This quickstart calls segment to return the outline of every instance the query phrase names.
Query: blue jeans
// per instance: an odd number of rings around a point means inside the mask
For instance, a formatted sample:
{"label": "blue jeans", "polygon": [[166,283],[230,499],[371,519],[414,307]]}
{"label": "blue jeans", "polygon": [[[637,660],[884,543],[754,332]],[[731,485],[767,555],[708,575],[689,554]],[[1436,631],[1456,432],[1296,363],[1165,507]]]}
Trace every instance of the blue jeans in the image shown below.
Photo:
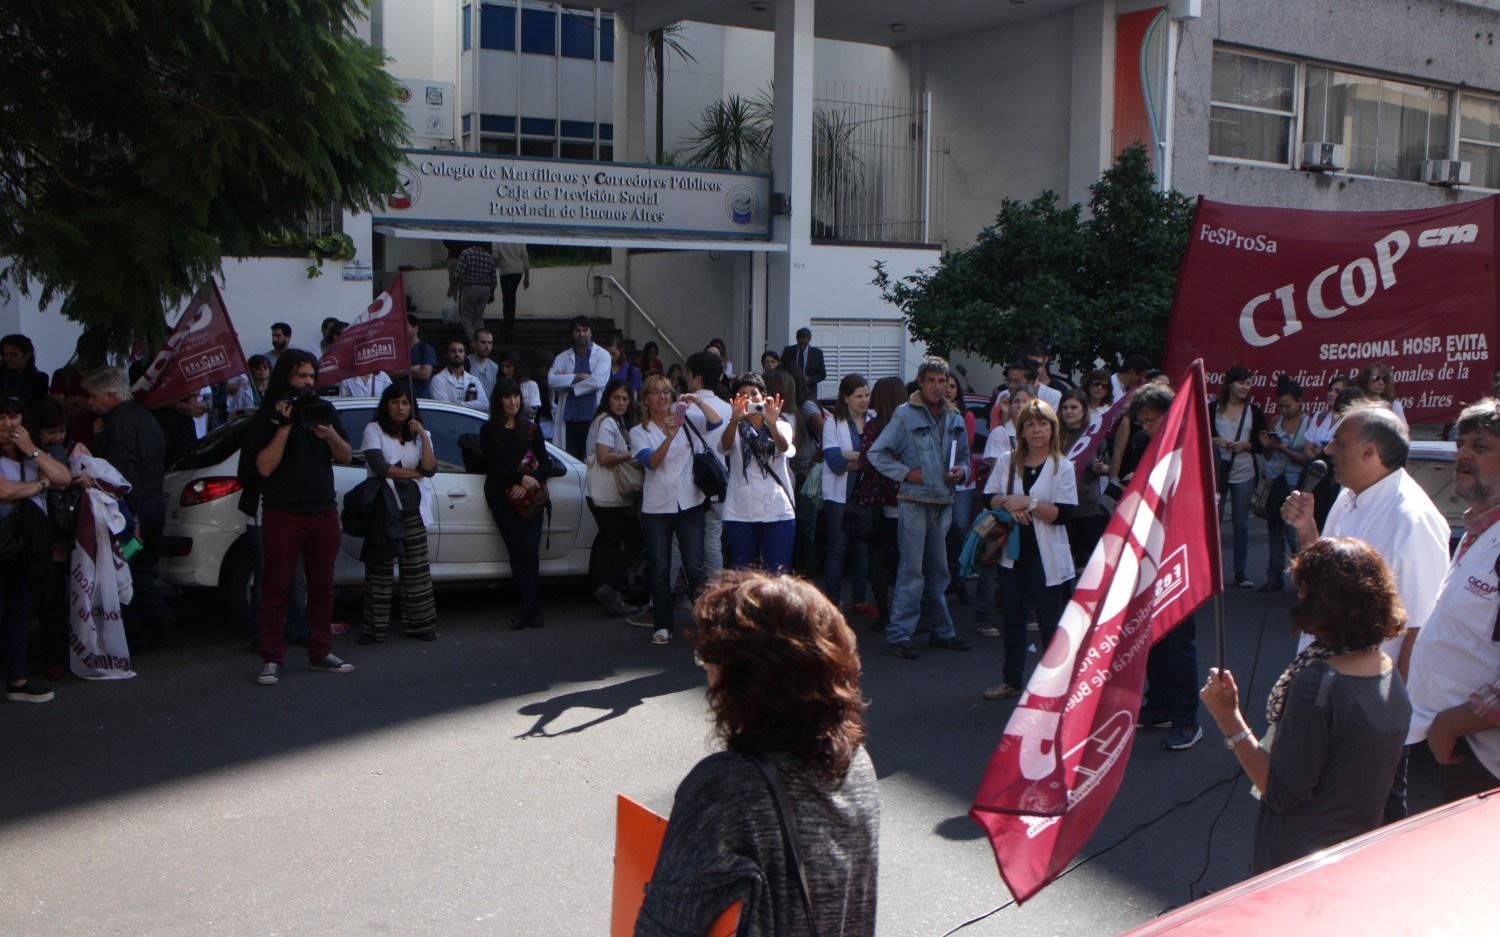
{"label": "blue jeans", "polygon": [[673,514],[641,514],[640,519],[651,569],[654,624],[656,629],[672,631],[674,626],[671,569],[671,548],[674,538],[689,582],[690,594],[695,599],[704,583],[703,551],[704,509],[702,504]]}
{"label": "blue jeans", "polygon": [[771,572],[783,573],[790,570],[797,531],[795,518],[780,521],[765,522],[723,521],[723,528],[726,534],[731,567],[743,569],[757,566]]}
{"label": "blue jeans", "polygon": [[1273,481],[1266,519],[1269,538],[1269,552],[1267,570],[1267,584],[1278,586],[1284,585],[1286,557],[1295,555],[1298,545],[1297,534],[1291,526],[1284,523],[1281,517],[1279,507],[1286,499],[1290,487],[1283,478]]}
{"label": "blue jeans", "polygon": [[948,555],[950,582],[960,582],[958,559],[973,520],[973,511],[974,501],[977,493],[975,489],[954,490],[951,525],[945,539]]}
{"label": "blue jeans", "polygon": [[926,618],[934,638],[945,639],[955,637],[955,629],[945,599],[949,578],[945,540],[952,516],[951,505],[901,501],[898,506],[897,538],[900,554],[890,620],[886,632],[889,644],[910,643],[920,617]]}
{"label": "blue jeans", "polygon": [[1004,681],[1014,687],[1023,687],[1023,676],[1027,645],[1027,606],[1035,607],[1040,634],[1038,656],[1044,654],[1069,600],[1069,582],[1048,587],[1044,567],[1039,557],[1022,556],[1009,568],[996,566],[1004,614],[1003,635],[1004,655],[1002,675]]}
{"label": "blue jeans", "polygon": [[1143,709],[1170,721],[1175,728],[1190,728],[1197,725],[1198,689],[1200,685],[1195,642],[1196,630],[1195,619],[1191,614],[1150,649],[1147,664],[1147,684]]}
{"label": "blue jeans", "polygon": [[[1233,532],[1232,544],[1233,578],[1234,582],[1247,581],[1247,560],[1249,529],[1249,507],[1256,483],[1256,478],[1252,477],[1243,482],[1228,484],[1225,498],[1229,503]],[[1223,520],[1223,508],[1221,503],[1219,519]]]}
{"label": "blue jeans", "polygon": [[859,604],[865,602],[867,583],[867,547],[865,541],[849,537],[843,530],[842,522],[846,509],[845,503],[825,501],[823,511],[826,521],[825,593],[836,606],[841,602],[846,570],[850,586],[851,604]]}

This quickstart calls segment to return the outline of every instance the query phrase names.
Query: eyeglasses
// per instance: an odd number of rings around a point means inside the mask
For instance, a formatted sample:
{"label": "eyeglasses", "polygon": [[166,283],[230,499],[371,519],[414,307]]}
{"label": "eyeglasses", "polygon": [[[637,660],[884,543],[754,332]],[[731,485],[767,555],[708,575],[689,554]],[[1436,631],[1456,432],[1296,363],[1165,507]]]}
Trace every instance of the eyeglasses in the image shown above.
{"label": "eyeglasses", "polygon": [[646,396],[669,395],[672,393],[670,389],[662,388],[658,388],[645,392]]}
{"label": "eyeglasses", "polygon": [[1103,387],[1108,386],[1107,382],[1103,381],[1091,381],[1088,386],[1094,386]]}

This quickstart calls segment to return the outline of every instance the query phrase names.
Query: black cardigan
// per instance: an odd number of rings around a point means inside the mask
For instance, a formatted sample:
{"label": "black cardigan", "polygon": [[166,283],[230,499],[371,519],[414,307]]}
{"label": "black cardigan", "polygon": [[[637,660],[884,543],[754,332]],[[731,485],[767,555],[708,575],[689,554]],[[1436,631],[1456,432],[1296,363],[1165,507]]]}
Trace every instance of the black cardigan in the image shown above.
{"label": "black cardigan", "polygon": [[[519,483],[524,473],[530,475],[545,483],[550,476],[550,458],[546,450],[546,441],[538,425],[530,422],[525,424],[530,435],[529,442],[520,429],[505,427],[496,420],[485,422],[479,435],[486,469],[485,493],[487,500],[493,503],[504,500],[506,491],[512,486]],[[519,465],[529,447],[537,463],[537,468],[522,473]]]}

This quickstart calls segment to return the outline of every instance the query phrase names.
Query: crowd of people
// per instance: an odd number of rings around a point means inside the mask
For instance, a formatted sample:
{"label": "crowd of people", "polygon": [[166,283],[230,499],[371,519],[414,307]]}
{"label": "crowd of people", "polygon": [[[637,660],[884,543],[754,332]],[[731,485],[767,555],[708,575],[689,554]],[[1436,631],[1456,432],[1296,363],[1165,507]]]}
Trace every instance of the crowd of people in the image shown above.
{"label": "crowd of people", "polygon": [[[866,618],[893,657],[912,661],[926,650],[971,651],[949,604],[973,604],[973,635],[1000,639],[989,701],[1021,694],[1029,655],[1044,651],[1120,494],[1173,405],[1169,380],[1139,356],[1085,375],[1077,388],[1051,369],[1043,346],[1023,345],[995,392],[978,405],[942,357],[922,358],[912,379],[842,374],[830,401],[817,399],[825,359],[804,328],[793,346],[761,356],[762,372],[734,371],[721,339],[668,368],[652,345],[630,361],[616,336],[595,343],[590,320],[581,316],[538,384],[501,356],[482,321],[438,356],[410,327],[410,367],[327,390],[379,400],[356,451],[332,415],[293,418],[294,395],[318,390],[317,355],[294,347],[291,326],[280,322],[244,377],[150,412],[136,401],[120,368],[71,365],[47,380],[24,336],[0,338],[0,521],[67,511],[57,495],[96,483],[68,468],[75,443],[110,463],[128,483],[119,500],[131,523],[125,554],[137,589],[124,614],[132,647],[148,647],[171,617],[154,582],[165,516],[164,471],[206,420],[249,414],[238,474],[260,565],[257,683],[278,683],[291,638],[305,643],[312,670],[348,674],[354,667],[332,652],[332,570],[340,534],[355,522],[364,534],[365,594],[357,641],[377,644],[394,632],[428,642],[439,635],[425,536],[432,519],[433,442],[420,417],[423,400],[445,400],[487,414],[473,447],[486,475],[485,496],[510,558],[518,597],[512,627],[542,627],[538,550],[553,464],[547,440],[586,464],[586,500],[597,527],[588,576],[603,613],[649,629],[652,643],[669,644],[697,602],[690,639],[703,658],[721,731],[733,751],[782,751],[736,713],[741,647],[730,631],[772,628],[765,616],[785,604],[820,612],[799,622],[835,644],[850,641],[847,622]],[[1459,416],[1455,491],[1470,507],[1464,539],[1450,562],[1448,523],[1405,467],[1411,440],[1388,366],[1378,362],[1329,383],[1326,400],[1309,406],[1297,381],[1277,375],[1273,414],[1251,401],[1259,375],[1231,365],[1210,408],[1219,503],[1231,531],[1226,586],[1250,588],[1249,516],[1265,517],[1270,546],[1262,593],[1294,588],[1299,652],[1270,694],[1265,740],[1248,728],[1232,673],[1212,670],[1201,690],[1192,618],[1152,647],[1139,726],[1168,729],[1162,748],[1184,752],[1201,740],[1200,698],[1262,797],[1253,866],[1264,869],[1406,814],[1407,744],[1428,743],[1449,797],[1500,785],[1500,648],[1494,629],[1500,530],[1500,402],[1488,397]],[[66,538],[44,526],[45,561],[0,581],[9,700],[46,701],[53,691],[27,672],[28,617],[35,597],[46,668],[54,679],[66,664]],[[868,763],[854,722],[836,758],[804,757],[811,790]],[[1128,395],[1118,427],[1083,461],[1065,455],[1100,416]],[[370,480],[337,505],[331,467],[362,453]],[[993,557],[964,560],[986,523],[1009,531]],[[744,769],[725,762],[695,784]],[[325,349],[342,324],[325,322]]]}

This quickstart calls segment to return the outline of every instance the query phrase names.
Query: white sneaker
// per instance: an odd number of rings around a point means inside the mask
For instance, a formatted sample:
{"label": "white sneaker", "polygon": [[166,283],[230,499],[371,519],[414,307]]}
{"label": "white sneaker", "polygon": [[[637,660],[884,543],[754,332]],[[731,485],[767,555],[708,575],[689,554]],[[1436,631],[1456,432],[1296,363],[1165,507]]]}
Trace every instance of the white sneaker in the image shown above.
{"label": "white sneaker", "polygon": [[670,642],[671,634],[667,629],[657,629],[652,636],[652,643],[658,645],[665,645]]}
{"label": "white sneaker", "polygon": [[256,679],[257,684],[264,686],[276,685],[279,681],[279,674],[281,669],[281,665],[273,662],[266,662]]}

